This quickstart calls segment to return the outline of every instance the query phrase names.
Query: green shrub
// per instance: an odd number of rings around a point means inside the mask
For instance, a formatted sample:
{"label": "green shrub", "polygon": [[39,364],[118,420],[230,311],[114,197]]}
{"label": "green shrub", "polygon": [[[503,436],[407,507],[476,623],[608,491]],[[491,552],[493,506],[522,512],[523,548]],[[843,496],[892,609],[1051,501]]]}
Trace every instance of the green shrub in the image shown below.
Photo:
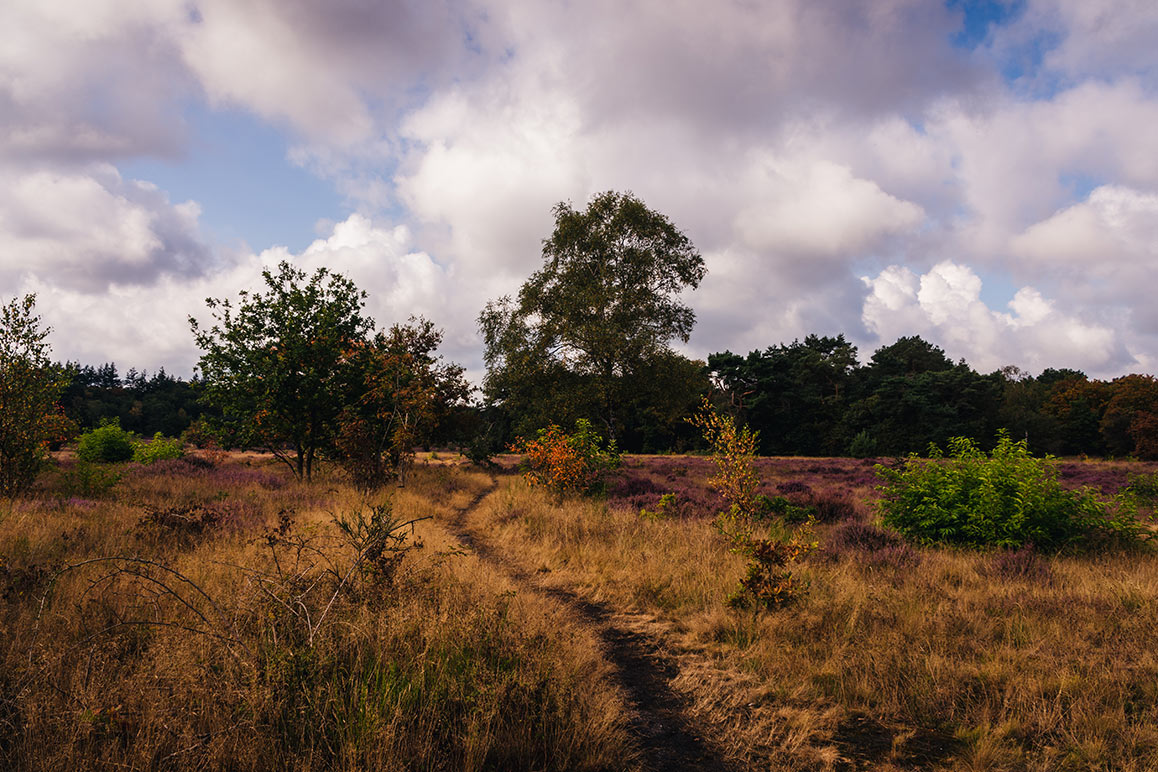
{"label": "green shrub", "polygon": [[134,455],[134,435],[120,427],[119,419],[103,419],[99,427],[81,435],[78,441],[77,455],[80,460],[90,462],[119,462],[131,460]]}
{"label": "green shrub", "polygon": [[117,471],[81,460],[71,467],[62,472],[59,484],[60,496],[67,498],[76,497],[89,499],[102,497],[110,493],[121,479],[122,475]]}
{"label": "green shrub", "polygon": [[151,441],[137,440],[134,444],[134,448],[132,457],[133,461],[145,464],[150,464],[160,460],[183,458],[185,452],[183,440],[176,438],[165,438],[161,432],[157,432]]}
{"label": "green shrub", "polygon": [[642,518],[656,521],[666,519],[669,515],[670,511],[675,508],[677,501],[677,497],[675,493],[666,493],[661,496],[655,510],[649,510],[645,507],[641,507],[638,515]]}
{"label": "green shrub", "polygon": [[879,505],[883,522],[911,538],[927,543],[941,543],[972,547],[1019,547],[1029,543],[1043,549],[1056,550],[1098,537],[1114,537],[1133,541],[1144,532],[1128,506],[1115,506],[1097,499],[1089,489],[1067,490],[1060,485],[1056,466],[1051,458],[1032,458],[1024,441],[1014,442],[1002,431],[991,455],[981,451],[973,440],[960,437],[949,440],[949,458],[944,458],[939,448],[931,446],[928,460],[911,455],[899,470],[877,465],[877,471],[885,480]]}
{"label": "green shrub", "polygon": [[876,455],[878,451],[878,444],[875,438],[870,435],[866,430],[861,430],[852,439],[849,446],[849,455],[854,458],[868,458]]}

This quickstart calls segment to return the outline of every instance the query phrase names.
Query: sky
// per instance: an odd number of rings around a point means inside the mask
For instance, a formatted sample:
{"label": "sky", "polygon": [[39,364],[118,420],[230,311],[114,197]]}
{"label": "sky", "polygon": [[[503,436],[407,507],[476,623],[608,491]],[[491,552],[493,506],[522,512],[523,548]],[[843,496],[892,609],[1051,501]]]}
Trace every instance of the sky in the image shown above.
{"label": "sky", "polygon": [[368,293],[367,311],[383,327],[420,314],[444,330],[443,354],[480,377],[483,353],[475,322],[486,301],[513,293],[540,265],[556,202],[580,207],[603,190],[631,191],[687,234],[704,257],[709,275],[683,298],[697,313],[697,327],[682,352],[699,359],[723,349],[743,354],[814,334],[845,334],[865,358],[902,336],[919,335],[985,373],[1011,364],[1032,375],[1047,367],[1071,367],[1100,378],[1158,370],[1158,305],[1154,298],[1158,243],[1158,2],[1140,0],[458,0],[5,0],[0,12],[0,300],[34,292],[57,359],[190,376],[198,357],[187,317],[210,320],[205,300],[261,289],[261,271],[287,259],[309,272],[322,266],[344,273]]}

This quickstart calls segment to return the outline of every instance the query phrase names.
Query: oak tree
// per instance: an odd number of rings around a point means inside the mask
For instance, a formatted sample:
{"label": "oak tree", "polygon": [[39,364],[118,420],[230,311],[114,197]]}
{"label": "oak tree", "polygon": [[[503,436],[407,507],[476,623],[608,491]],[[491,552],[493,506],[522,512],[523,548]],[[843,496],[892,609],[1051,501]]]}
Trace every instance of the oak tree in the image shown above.
{"label": "oak tree", "polygon": [[241,291],[238,303],[211,298],[207,300],[214,322],[209,328],[189,317],[196,341],[203,352],[199,362],[205,400],[220,411],[216,428],[239,445],[265,448],[290,467],[298,478],[309,479],[319,456],[332,446],[337,430],[337,418],[347,398],[343,391],[355,379],[350,371],[354,365],[353,353],[373,328],[374,321],[362,314],[365,295],[349,279],[320,267],[311,277],[284,260],[275,271],[265,270],[262,274],[266,287],[265,293]]}

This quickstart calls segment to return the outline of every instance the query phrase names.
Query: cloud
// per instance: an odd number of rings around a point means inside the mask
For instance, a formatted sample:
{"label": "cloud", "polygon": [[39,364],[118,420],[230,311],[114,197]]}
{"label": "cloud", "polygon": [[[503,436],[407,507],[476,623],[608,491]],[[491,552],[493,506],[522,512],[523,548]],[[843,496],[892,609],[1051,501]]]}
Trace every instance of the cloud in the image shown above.
{"label": "cloud", "polygon": [[889,266],[874,277],[863,277],[869,293],[862,310],[865,325],[883,345],[903,336],[919,335],[943,347],[951,358],[963,358],[979,371],[986,372],[1011,364],[1032,372],[1049,367],[1073,367],[1094,375],[1115,375],[1139,362],[1128,351],[1122,336],[1110,325],[1060,311],[1055,301],[1045,298],[1033,287],[1020,288],[1008,305],[1009,312],[992,311],[981,299],[982,279],[970,268],[945,260],[921,276],[902,266]]}
{"label": "cloud", "polygon": [[994,54],[1024,71],[1023,78],[1031,83],[1040,82],[1047,86],[1059,79],[1066,84],[1091,78],[1110,79],[1126,75],[1154,75],[1158,70],[1158,55],[1153,42],[1158,33],[1158,7],[1147,0],[1103,0],[1097,3],[1086,0],[1027,0],[1017,21],[996,32],[991,44]]}
{"label": "cloud", "polygon": [[407,104],[416,85],[438,86],[444,73],[457,70],[473,55],[463,44],[476,20],[467,4],[443,0],[393,0],[371,3],[349,0],[321,3],[308,0],[200,0],[179,38],[183,58],[213,102],[245,107],[268,119],[287,122],[307,139],[331,147],[355,146],[376,139],[378,112],[390,121],[396,109]]}
{"label": "cloud", "polygon": [[[725,1],[711,7],[687,0],[563,3],[475,0],[335,0],[158,0],[143,7],[128,0],[17,0],[0,6],[0,168],[9,184],[0,193],[0,287],[38,286],[70,323],[67,339],[94,352],[153,352],[165,362],[192,362],[183,316],[207,295],[230,296],[281,257],[347,272],[372,294],[371,312],[384,323],[422,312],[447,329],[456,356],[476,368],[482,355],[473,320],[486,300],[511,292],[539,265],[541,241],[552,229],[551,206],[564,199],[580,206],[603,189],[631,190],[686,232],[706,257],[710,276],[688,299],[701,319],[688,353],[769,345],[809,333],[849,332],[860,341],[924,330],[959,356],[1030,365],[1054,354],[1093,370],[1132,366],[1158,341],[1158,306],[1144,297],[1154,256],[1158,162],[1149,128],[1158,122],[1153,39],[1157,15],[1146,3],[1033,0],[972,52],[953,45],[962,15],[940,3],[911,0],[851,3]],[[349,211],[308,250],[237,252],[208,243],[197,202],[176,203],[148,182],[120,178],[110,164],[144,156],[179,160],[193,138],[181,111],[202,99],[212,107],[247,110],[284,131],[293,159],[349,197]],[[982,276],[1008,275],[1025,287],[1006,309],[990,309],[980,299]],[[127,309],[143,318],[176,313],[176,323],[151,326],[149,341],[116,314]],[[1006,81],[1018,57],[1029,57],[1022,77]]]}
{"label": "cloud", "polygon": [[78,171],[11,171],[7,184],[0,189],[0,253],[5,256],[0,268],[0,277],[13,281],[18,275],[31,273],[67,286],[95,293],[115,284],[149,285],[162,275],[194,276],[210,268],[211,256],[199,233],[199,208],[194,202],[172,205],[165,194],[149,183],[122,179],[113,167],[101,164]]}
{"label": "cloud", "polygon": [[1148,193],[1119,185],[1104,185],[1093,190],[1085,201],[1066,208],[1046,219],[1033,224],[1012,240],[1011,246],[1014,254],[1059,268],[1078,270],[1084,275],[1095,274],[1104,275],[1132,269],[1151,272],[1158,267],[1158,194]]}
{"label": "cloud", "polygon": [[[164,366],[168,371],[188,375],[198,357],[188,322],[189,314],[208,324],[211,318],[204,302],[208,297],[237,300],[239,290],[265,291],[260,272],[286,259],[310,274],[322,267],[347,276],[368,295],[366,311],[383,328],[395,322],[404,322],[412,315],[424,315],[440,325],[445,324],[454,293],[453,278],[428,255],[413,248],[407,227],[380,224],[356,214],[334,225],[326,238],[319,239],[296,255],[281,247],[232,255],[215,270],[187,276],[171,272],[157,275],[149,282],[129,282],[107,286],[96,292],[84,283],[61,282],[56,270],[26,272],[19,281],[16,294],[37,293],[39,313],[55,331],[50,339],[55,357],[89,363],[116,361],[122,366],[153,369]],[[449,350],[461,358],[463,351],[451,339]]]}
{"label": "cloud", "polygon": [[855,178],[848,168],[824,161],[818,161],[801,168],[796,164],[765,164],[756,174],[762,179],[752,187],[763,188],[765,194],[735,216],[736,230],[742,242],[752,249],[764,251],[784,250],[796,255],[833,259],[872,250],[886,237],[913,229],[921,223],[924,214],[921,206],[892,197],[871,181]]}
{"label": "cloud", "polygon": [[195,85],[178,61],[172,30],[181,20],[183,1],[163,0],[142,4],[125,0],[94,0],[80,4],[61,0],[13,0],[0,4],[0,28],[4,43],[0,47],[0,158],[11,164],[86,163],[149,154],[172,156],[178,153],[186,135],[177,105]]}

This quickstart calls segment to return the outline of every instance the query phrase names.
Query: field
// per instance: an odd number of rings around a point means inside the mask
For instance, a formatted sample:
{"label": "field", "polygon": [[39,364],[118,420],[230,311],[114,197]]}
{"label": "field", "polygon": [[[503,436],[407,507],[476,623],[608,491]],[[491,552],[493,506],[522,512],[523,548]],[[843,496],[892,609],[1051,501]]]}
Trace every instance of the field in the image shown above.
{"label": "field", "polygon": [[[104,470],[63,459],[28,498],[0,507],[0,768],[47,769],[814,770],[1158,770],[1158,560],[1148,551],[1046,556],[1027,551],[981,553],[912,546],[874,525],[874,462],[840,459],[761,459],[762,491],[815,511],[817,549],[793,569],[807,587],[795,603],[773,613],[733,610],[724,605],[745,569],[711,524],[722,504],[707,485],[712,462],[700,457],[628,457],[601,498],[556,500],[524,483],[509,458],[496,470],[483,470],[446,457],[422,459],[405,486],[365,498],[334,475],[298,483],[265,455],[217,454]],[[1063,479],[1111,494],[1149,464],[1074,461],[1063,466]]]}

